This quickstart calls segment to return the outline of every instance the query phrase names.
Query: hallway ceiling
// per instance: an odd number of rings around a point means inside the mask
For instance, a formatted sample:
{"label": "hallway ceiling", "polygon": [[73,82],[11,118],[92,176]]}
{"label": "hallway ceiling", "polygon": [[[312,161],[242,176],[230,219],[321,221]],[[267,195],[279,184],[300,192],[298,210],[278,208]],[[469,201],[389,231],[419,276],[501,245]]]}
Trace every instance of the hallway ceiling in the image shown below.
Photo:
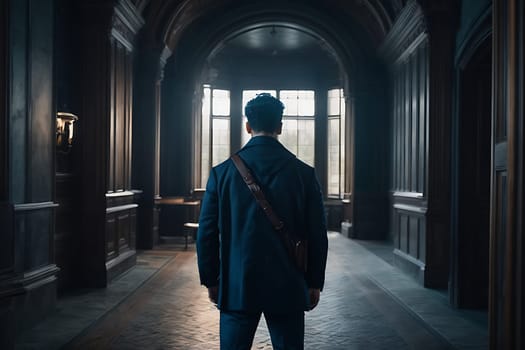
{"label": "hallway ceiling", "polygon": [[320,58],[325,58],[333,55],[328,49],[323,40],[301,30],[282,24],[266,24],[255,28],[251,28],[231,38],[226,39],[210,54],[209,60],[219,56],[226,60],[237,57],[244,57],[248,56],[257,57],[293,57],[298,58],[303,57],[311,59]]}
{"label": "hallway ceiling", "polygon": [[299,64],[321,65],[328,66],[337,65],[336,55],[323,40],[290,25],[282,23],[268,23],[247,29],[234,37],[226,38],[208,55],[208,61],[216,66],[226,66],[250,60],[256,66],[270,59],[275,64],[297,66]]}
{"label": "hallway ceiling", "polygon": [[283,53],[300,50],[305,50],[319,47],[319,41],[312,36],[299,30],[281,25],[267,25],[247,31],[229,40],[226,44],[234,49],[247,50],[253,50],[263,54],[268,53],[272,54]]}
{"label": "hallway ceiling", "polygon": [[[335,20],[335,16],[346,18],[346,24],[362,28],[355,35],[370,43],[372,47],[376,47],[381,43],[401,9],[408,0],[291,0],[286,2],[277,0],[161,0],[134,0],[135,5],[142,13],[150,32],[153,37],[162,37],[166,45],[173,50],[185,29],[200,18],[211,16],[219,23],[232,12],[244,8],[250,13],[251,9],[259,7],[263,11],[269,11],[273,13],[287,13],[291,9],[296,9],[298,15],[307,8],[314,9]],[[252,33],[247,37],[239,39],[239,45],[242,39],[246,39],[245,45],[262,47],[269,44],[267,38],[256,31]],[[281,50],[308,43],[308,39],[297,38],[297,33],[288,33],[288,39],[282,41]],[[238,11],[239,20],[244,16]],[[209,35],[215,30],[212,26]]]}

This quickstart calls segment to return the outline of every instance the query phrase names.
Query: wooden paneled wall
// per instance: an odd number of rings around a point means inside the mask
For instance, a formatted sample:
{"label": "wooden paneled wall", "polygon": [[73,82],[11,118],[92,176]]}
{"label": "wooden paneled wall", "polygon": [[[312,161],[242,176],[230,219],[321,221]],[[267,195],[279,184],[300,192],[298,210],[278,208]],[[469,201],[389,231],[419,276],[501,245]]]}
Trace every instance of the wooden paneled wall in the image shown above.
{"label": "wooden paneled wall", "polygon": [[413,271],[419,273],[425,262],[426,241],[425,232],[426,223],[425,219],[426,207],[425,198],[427,175],[427,151],[428,139],[427,135],[428,119],[428,45],[426,34],[422,33],[411,46],[394,65],[393,76],[393,97],[392,102],[393,134],[392,191],[393,212],[392,233],[396,248],[395,252],[396,256],[416,263],[420,270]]}
{"label": "wooden paneled wall", "polygon": [[87,253],[82,260],[85,286],[105,286],[112,277],[135,263],[135,227],[136,193],[131,190],[132,126],[132,87],[133,57],[137,31],[143,26],[143,21],[134,5],[128,0],[119,0],[115,4],[96,1],[84,1],[80,3],[82,21],[82,92],[84,96],[80,120],[80,129],[83,153],[82,167],[79,171],[82,175],[82,244]]}
{"label": "wooden paneled wall", "polygon": [[428,161],[429,89],[429,42],[423,20],[421,9],[414,3],[406,7],[395,24],[382,49],[385,57],[389,63],[391,74],[392,162],[391,205],[391,214],[390,237],[395,243],[394,255],[396,264],[405,269],[423,282],[426,253],[426,228]]}
{"label": "wooden paneled wall", "polygon": [[116,7],[112,22],[110,41],[109,82],[110,101],[109,106],[109,136],[108,175],[106,199],[106,256],[109,278],[119,273],[120,267],[113,272],[111,267],[115,264],[130,259],[133,264],[135,252],[136,214],[135,194],[131,190],[132,130],[132,118],[133,58],[135,36],[142,23],[131,4],[122,2]]}
{"label": "wooden paneled wall", "polygon": [[[7,152],[8,146],[7,121],[8,117],[7,110],[7,103],[8,81],[7,77],[8,67],[8,47],[8,1],[2,1],[0,4],[0,226],[3,232],[0,236],[0,247],[9,247],[11,248],[2,250],[0,256],[0,276],[5,275],[8,279],[14,262],[14,249],[12,249],[14,240],[13,229],[13,207],[7,202],[8,198],[7,175],[8,170],[7,163]],[[0,348],[14,348],[14,333],[12,320],[14,311],[8,304],[3,301],[6,297],[0,297]]]}
{"label": "wooden paneled wall", "polygon": [[[56,206],[54,199],[54,150],[55,138],[53,76],[53,0],[27,0],[17,1],[11,0],[0,3],[0,152],[0,245],[0,305],[11,305],[13,312],[7,326],[10,330],[28,327],[41,318],[54,307],[56,296],[56,277],[58,270],[54,264],[53,249],[54,213]],[[6,326],[2,319],[4,314],[1,306],[0,327]],[[0,331],[0,349],[3,345],[4,334]]]}
{"label": "wooden paneled wall", "polygon": [[132,88],[133,84],[132,79],[132,54],[131,47],[119,40],[118,32],[114,31],[110,42],[111,46],[111,59],[110,74],[111,88],[110,93],[111,105],[110,120],[109,161],[108,192],[119,192],[130,188],[131,166],[131,145],[132,127],[131,123],[132,105]]}
{"label": "wooden paneled wall", "polygon": [[428,113],[428,42],[425,34],[422,34],[414,44],[394,66],[393,77],[393,103],[392,107],[393,121],[393,146],[392,189],[397,192],[406,192],[423,195],[426,187],[426,160]]}
{"label": "wooden paneled wall", "polygon": [[390,66],[392,74],[392,115],[393,181],[391,191],[391,236],[396,242],[397,248],[394,252],[394,263],[413,274],[427,287],[446,288],[448,284],[450,260],[450,220],[451,152],[452,76],[457,7],[449,0],[438,2],[407,2],[381,47],[383,56]]}

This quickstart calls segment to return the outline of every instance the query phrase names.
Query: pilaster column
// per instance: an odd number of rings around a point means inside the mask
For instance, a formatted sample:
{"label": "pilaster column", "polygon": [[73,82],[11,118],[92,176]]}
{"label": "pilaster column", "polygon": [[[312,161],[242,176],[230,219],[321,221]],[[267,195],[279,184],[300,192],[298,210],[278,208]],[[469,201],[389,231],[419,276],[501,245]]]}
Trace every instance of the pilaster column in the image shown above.
{"label": "pilaster column", "polygon": [[447,288],[449,273],[450,227],[451,151],[451,130],[453,71],[454,43],[454,35],[457,24],[455,8],[448,1],[428,2],[423,5],[428,25],[429,55],[428,60],[429,88],[428,155],[428,207],[426,225],[427,240],[426,242],[427,250],[424,285],[433,288]]}
{"label": "pilaster column", "polygon": [[93,287],[105,287],[110,279],[135,263],[135,242],[136,204],[131,190],[132,126],[133,57],[136,34],[144,22],[129,0],[110,1],[90,0],[80,2],[81,54],[82,76],[79,83],[79,92],[83,97],[79,115],[79,133],[81,153],[81,185],[82,205],[79,232],[82,249],[81,262],[84,286]]}
{"label": "pilaster column", "polygon": [[[156,185],[158,178],[159,136],[160,110],[160,90],[167,49],[162,47],[153,47],[147,44],[150,40],[141,40],[145,44],[139,48],[136,62],[135,75],[133,131],[132,187],[142,191],[137,217],[137,247],[143,249],[151,249],[158,241],[158,233],[155,215],[155,196],[158,195]],[[145,39],[146,35],[141,38]]]}
{"label": "pilaster column", "polygon": [[[4,324],[10,332],[29,327],[53,309],[56,299],[56,277],[59,271],[54,263],[53,242],[55,207],[54,177],[56,128],[54,110],[53,73],[53,24],[54,0],[7,0],[0,3],[0,167],[0,258],[0,347],[4,347]],[[13,336],[7,333],[7,339]]]}

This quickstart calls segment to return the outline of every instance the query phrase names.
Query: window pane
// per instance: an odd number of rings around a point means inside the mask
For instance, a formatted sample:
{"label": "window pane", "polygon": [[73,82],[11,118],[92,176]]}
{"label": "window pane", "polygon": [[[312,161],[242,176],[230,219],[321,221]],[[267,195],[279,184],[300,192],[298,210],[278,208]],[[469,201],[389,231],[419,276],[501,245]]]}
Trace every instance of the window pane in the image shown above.
{"label": "window pane", "polygon": [[297,116],[298,114],[298,95],[297,90],[283,90],[279,92],[280,98],[280,99],[283,103],[285,107],[284,111],[284,115],[289,116]]}
{"label": "window pane", "polygon": [[345,191],[345,178],[346,174],[345,161],[345,145],[346,141],[345,134],[345,124],[346,126],[344,93],[343,89],[332,89],[328,91],[328,116],[329,114],[328,126],[328,195],[340,197]]}
{"label": "window pane", "polygon": [[314,91],[308,90],[281,90],[279,93],[281,100],[285,106],[284,115],[289,116],[315,116],[315,96]]}
{"label": "window pane", "polygon": [[229,90],[225,90],[213,89],[212,110],[212,114],[215,116],[230,116],[230,94]]}
{"label": "window pane", "polygon": [[281,135],[279,137],[279,141],[291,152],[297,155],[297,120],[293,119],[283,118],[283,126]]}
{"label": "window pane", "polygon": [[315,144],[315,121],[312,119],[305,119],[301,120],[298,120],[298,152],[297,154],[298,158],[313,167],[314,166]]}
{"label": "window pane", "polygon": [[301,116],[314,116],[315,114],[315,98],[314,91],[299,91],[298,94],[298,114]]}
{"label": "window pane", "polygon": [[243,122],[241,128],[241,147],[243,147],[248,143],[251,138],[251,136],[246,130],[246,125],[245,127],[246,119],[247,118],[243,118]]}
{"label": "window pane", "polygon": [[340,152],[341,148],[340,139],[340,120],[337,116],[336,118],[329,118],[328,123],[328,191],[328,195],[334,195],[339,196],[341,191],[340,185],[341,173],[340,169],[341,163]]}
{"label": "window pane", "polygon": [[230,122],[229,118],[213,118],[212,121],[212,167],[220,163],[230,157]]}
{"label": "window pane", "polygon": [[328,114],[329,116],[338,115],[340,114],[340,89],[333,89],[328,91]]}
{"label": "window pane", "polygon": [[340,169],[340,188],[342,193],[346,192],[346,157],[345,153],[346,147],[346,109],[345,100],[343,94],[343,90],[341,89],[341,113],[340,130],[341,128],[340,137],[340,159],[341,164]]}
{"label": "window pane", "polygon": [[[340,106],[340,115],[343,116],[346,114],[346,110],[345,99],[342,91],[341,89]],[[343,123],[342,125],[344,125]]]}
{"label": "window pane", "polygon": [[280,142],[300,159],[309,165],[314,166],[315,142],[315,123],[314,119],[306,119],[284,118],[283,121],[283,129],[282,133],[279,137]]}
{"label": "window pane", "polygon": [[204,88],[203,94],[202,107],[202,118],[201,141],[201,185],[203,188],[206,184],[209,175],[210,169],[210,132],[211,88]]}

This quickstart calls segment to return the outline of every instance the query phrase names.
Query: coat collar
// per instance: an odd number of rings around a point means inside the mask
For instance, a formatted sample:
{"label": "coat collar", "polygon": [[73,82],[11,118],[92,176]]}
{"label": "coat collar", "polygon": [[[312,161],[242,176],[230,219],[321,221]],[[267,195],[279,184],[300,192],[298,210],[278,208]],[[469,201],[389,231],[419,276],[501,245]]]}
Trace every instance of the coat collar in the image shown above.
{"label": "coat collar", "polygon": [[259,147],[261,146],[266,149],[271,148],[278,154],[284,155],[286,154],[285,158],[294,158],[297,156],[292,153],[281,143],[277,139],[270,136],[257,136],[251,138],[247,144],[241,149],[237,153],[242,152],[246,150],[253,150],[260,149]]}
{"label": "coat collar", "polygon": [[273,137],[269,136],[257,136],[255,137],[251,137],[250,141],[242,148],[247,148],[249,147],[263,145],[281,146],[282,148],[282,145],[278,140]]}

